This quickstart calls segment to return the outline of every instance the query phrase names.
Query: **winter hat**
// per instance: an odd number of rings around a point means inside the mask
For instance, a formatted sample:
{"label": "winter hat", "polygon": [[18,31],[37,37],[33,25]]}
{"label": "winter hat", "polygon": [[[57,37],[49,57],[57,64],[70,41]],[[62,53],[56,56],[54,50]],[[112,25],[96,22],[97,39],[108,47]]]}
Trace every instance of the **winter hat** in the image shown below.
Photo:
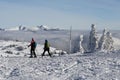
{"label": "winter hat", "polygon": [[34,38],[32,38],[33,43],[34,42]]}

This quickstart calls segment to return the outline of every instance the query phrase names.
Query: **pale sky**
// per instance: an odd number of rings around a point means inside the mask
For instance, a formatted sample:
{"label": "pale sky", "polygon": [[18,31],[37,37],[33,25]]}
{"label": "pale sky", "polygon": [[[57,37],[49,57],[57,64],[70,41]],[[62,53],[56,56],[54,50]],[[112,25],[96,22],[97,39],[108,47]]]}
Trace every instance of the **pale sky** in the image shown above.
{"label": "pale sky", "polygon": [[0,0],[0,27],[2,28],[6,28],[13,27],[21,25],[31,26],[44,25],[51,27],[55,27],[69,29],[71,25],[73,28],[74,29],[90,29],[91,24],[95,24],[97,29],[102,29],[106,28],[111,29],[120,29],[120,0]]}

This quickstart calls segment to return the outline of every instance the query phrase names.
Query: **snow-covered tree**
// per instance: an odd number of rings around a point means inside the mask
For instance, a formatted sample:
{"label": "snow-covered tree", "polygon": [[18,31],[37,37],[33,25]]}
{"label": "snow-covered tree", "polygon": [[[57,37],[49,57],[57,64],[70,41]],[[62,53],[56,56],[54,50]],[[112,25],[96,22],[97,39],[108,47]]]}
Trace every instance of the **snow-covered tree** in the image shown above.
{"label": "snow-covered tree", "polygon": [[108,51],[113,49],[113,40],[110,32],[107,32],[104,28],[103,33],[100,39],[99,44],[99,49],[102,50],[108,50]]}
{"label": "snow-covered tree", "polygon": [[83,35],[80,35],[79,47],[79,49],[80,53],[84,53],[84,48],[82,47]]}
{"label": "snow-covered tree", "polygon": [[98,47],[98,39],[96,30],[94,24],[93,25],[92,23],[91,28],[89,39],[88,50],[89,48],[90,52],[94,52]]}
{"label": "snow-covered tree", "polygon": [[110,32],[107,32],[106,35],[107,38],[105,44],[106,42],[105,49],[109,51],[109,50],[113,50],[114,49],[113,44],[114,40],[113,42],[112,36]]}
{"label": "snow-covered tree", "polygon": [[100,50],[105,49],[106,36],[107,31],[106,30],[105,28],[103,31],[103,33],[99,41],[98,47]]}

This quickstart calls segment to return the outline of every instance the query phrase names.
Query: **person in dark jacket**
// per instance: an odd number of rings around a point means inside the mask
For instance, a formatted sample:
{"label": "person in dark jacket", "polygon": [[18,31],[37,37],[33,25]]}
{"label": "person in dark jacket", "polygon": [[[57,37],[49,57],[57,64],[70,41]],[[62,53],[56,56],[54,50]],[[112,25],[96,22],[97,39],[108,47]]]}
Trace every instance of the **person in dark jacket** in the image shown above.
{"label": "person in dark jacket", "polygon": [[42,55],[43,57],[46,51],[48,52],[50,57],[51,57],[50,50],[50,45],[47,40],[45,40],[44,47],[44,51]]}
{"label": "person in dark jacket", "polygon": [[31,45],[30,54],[30,58],[33,58],[33,54],[35,58],[36,57],[37,57],[35,52],[36,46],[36,41],[35,43],[34,39],[33,37],[31,42],[30,45],[27,46],[30,47]]}

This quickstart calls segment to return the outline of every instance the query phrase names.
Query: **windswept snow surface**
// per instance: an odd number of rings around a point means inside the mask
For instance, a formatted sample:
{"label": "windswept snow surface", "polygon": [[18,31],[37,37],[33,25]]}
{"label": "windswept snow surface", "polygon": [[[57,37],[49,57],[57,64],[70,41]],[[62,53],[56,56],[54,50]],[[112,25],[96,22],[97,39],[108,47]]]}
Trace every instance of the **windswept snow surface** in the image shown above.
{"label": "windswept snow surface", "polygon": [[[11,41],[7,41],[1,40],[0,43],[0,56],[3,57],[8,57],[6,58],[11,57],[16,57],[14,58],[19,57],[26,57],[30,56],[30,47],[27,46],[31,43],[25,42]],[[37,43],[36,51],[37,55],[41,56],[39,55],[41,55],[43,51],[43,47],[45,46],[38,44]],[[50,47],[50,52],[52,53],[56,52],[60,52],[62,50],[57,50],[54,48]]]}
{"label": "windswept snow surface", "polygon": [[[109,52],[105,51],[101,51],[94,53],[90,53],[80,54],[82,53],[67,54],[53,57],[45,56],[43,58],[39,55],[44,51],[42,50],[43,46],[38,44],[36,54],[37,52],[37,58],[28,58],[29,56],[29,48],[26,46],[30,43],[24,42],[6,41],[0,41],[0,80],[120,80],[120,51],[118,50]],[[51,51],[54,51],[55,47],[54,49],[53,47]]]}

